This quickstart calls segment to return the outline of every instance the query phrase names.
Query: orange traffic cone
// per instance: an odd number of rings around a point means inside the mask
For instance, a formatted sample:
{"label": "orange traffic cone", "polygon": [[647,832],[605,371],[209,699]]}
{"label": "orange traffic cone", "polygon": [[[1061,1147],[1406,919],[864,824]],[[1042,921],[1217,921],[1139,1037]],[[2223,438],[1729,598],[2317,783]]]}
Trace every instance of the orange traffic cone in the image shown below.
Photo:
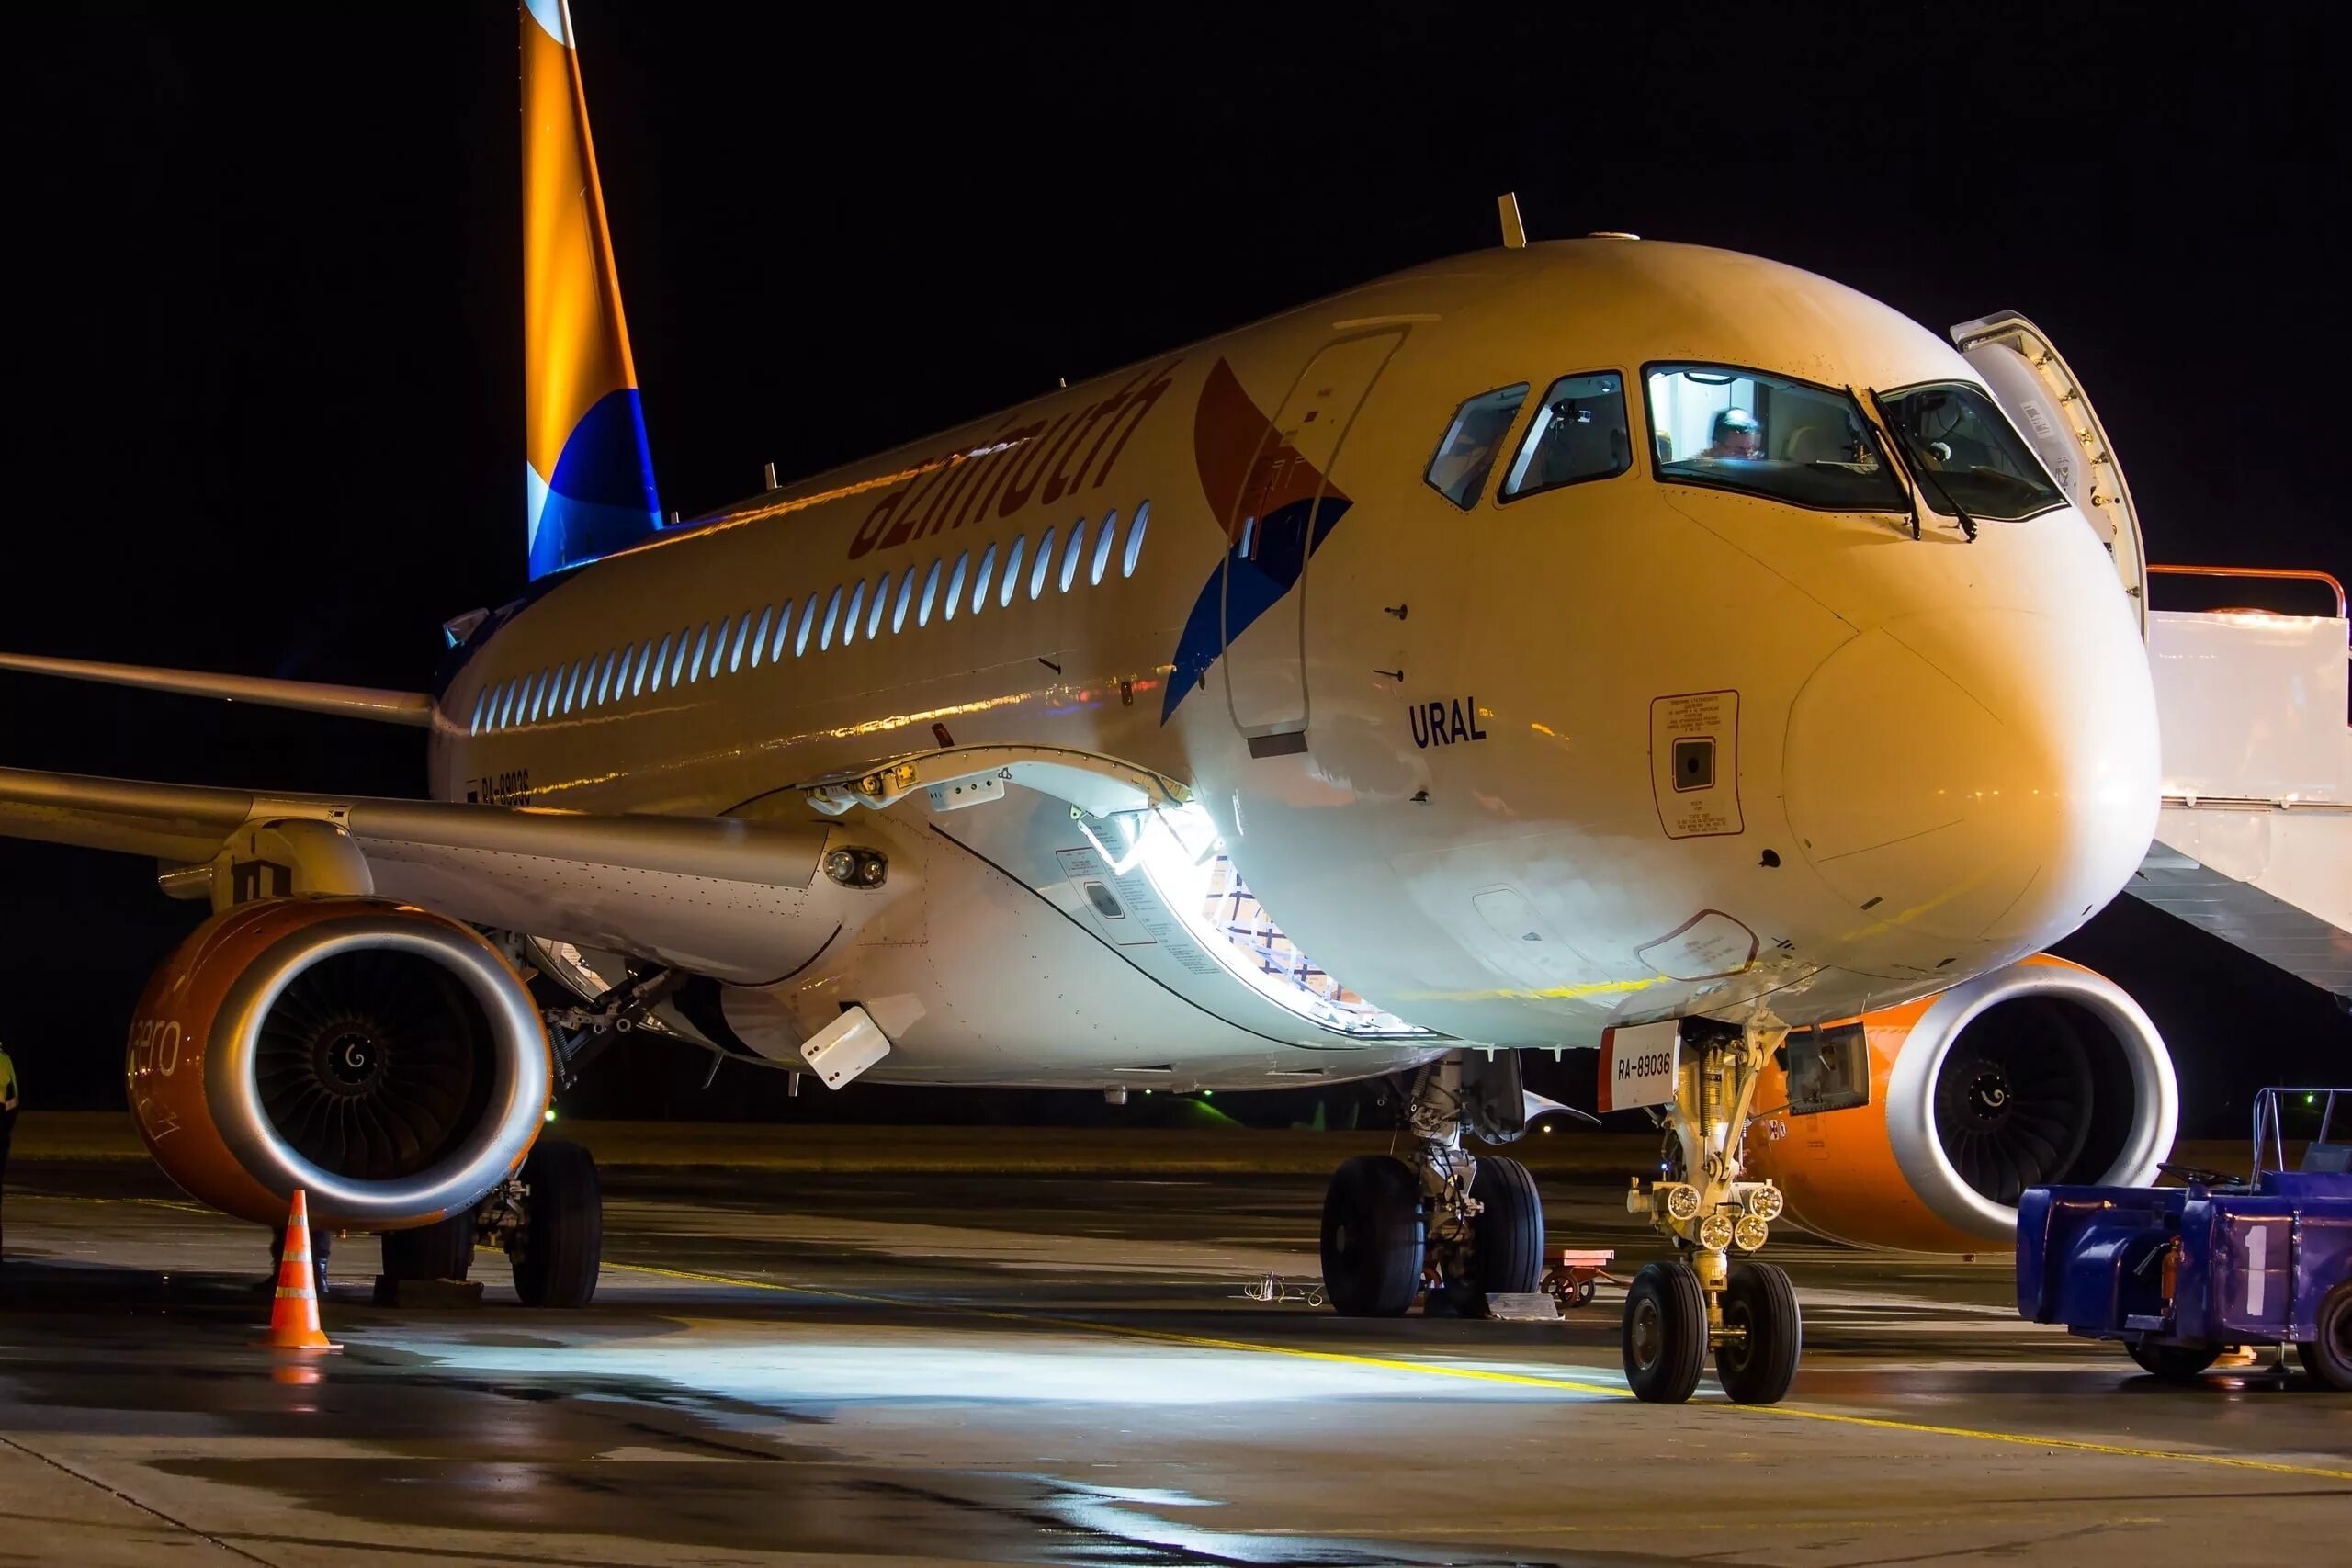
{"label": "orange traffic cone", "polygon": [[284,1243],[268,1333],[257,1345],[267,1348],[303,1350],[333,1350],[341,1348],[327,1338],[322,1329],[311,1253],[305,1192],[298,1189],[293,1195],[291,1213]]}

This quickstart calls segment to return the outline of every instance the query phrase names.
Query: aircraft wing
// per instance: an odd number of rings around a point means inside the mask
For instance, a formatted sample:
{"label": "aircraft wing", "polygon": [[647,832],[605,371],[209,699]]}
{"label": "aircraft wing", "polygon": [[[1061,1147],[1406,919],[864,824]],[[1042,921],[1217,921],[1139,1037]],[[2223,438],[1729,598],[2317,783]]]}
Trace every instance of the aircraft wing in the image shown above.
{"label": "aircraft wing", "polygon": [[223,674],[156,667],[0,652],[0,669],[117,685],[422,728],[431,724],[434,705],[427,694],[277,678]]}
{"label": "aircraft wing", "polygon": [[0,768],[0,835],[154,856],[165,891],[183,897],[212,897],[219,878],[232,878],[236,897],[309,892],[369,894],[424,905],[460,919],[681,965],[718,977],[750,982],[775,979],[798,967],[895,890],[844,887],[821,873],[827,850],[853,837],[855,826],[707,817],[611,816],[460,803],[301,795],[285,795]]}

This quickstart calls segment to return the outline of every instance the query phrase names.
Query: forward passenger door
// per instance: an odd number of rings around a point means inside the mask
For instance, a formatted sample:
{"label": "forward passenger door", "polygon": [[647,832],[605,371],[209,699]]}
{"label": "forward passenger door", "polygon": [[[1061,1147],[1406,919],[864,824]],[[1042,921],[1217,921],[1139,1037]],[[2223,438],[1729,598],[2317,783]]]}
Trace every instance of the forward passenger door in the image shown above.
{"label": "forward passenger door", "polygon": [[2001,407],[2067,497],[2092,524],[2113,558],[2118,575],[2144,633],[2146,626],[2145,557],[2141,528],[2119,459],[2080,383],[2045,334],[2021,314],[2003,312],[1954,326],[1949,330],[1961,353],[1985,380]]}

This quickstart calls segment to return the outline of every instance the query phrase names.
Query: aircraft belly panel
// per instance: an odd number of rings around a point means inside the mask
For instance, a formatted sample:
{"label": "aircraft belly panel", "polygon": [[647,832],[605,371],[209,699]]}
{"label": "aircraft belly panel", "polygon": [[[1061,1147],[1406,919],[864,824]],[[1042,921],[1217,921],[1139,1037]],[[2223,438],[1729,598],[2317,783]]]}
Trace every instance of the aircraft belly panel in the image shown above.
{"label": "aircraft belly panel", "polygon": [[755,1052],[783,1061],[852,1000],[865,1006],[892,1040],[893,1052],[864,1077],[874,1081],[1148,1089],[1283,1087],[1376,1076],[1427,1060],[1442,1043],[1356,1040],[1317,1028],[1250,989],[1207,952],[1135,866],[1121,871],[1080,832],[1067,803],[1011,784],[1001,800],[934,815],[924,798],[910,798],[888,813],[897,856],[920,861],[922,915],[906,903],[863,927],[785,985],[728,992],[728,1021]]}

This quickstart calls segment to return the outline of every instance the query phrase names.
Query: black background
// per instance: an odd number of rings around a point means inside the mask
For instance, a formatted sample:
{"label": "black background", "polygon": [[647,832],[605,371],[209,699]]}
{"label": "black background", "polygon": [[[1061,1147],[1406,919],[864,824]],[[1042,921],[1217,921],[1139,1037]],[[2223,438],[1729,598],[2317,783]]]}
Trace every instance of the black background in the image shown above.
{"label": "black background", "polygon": [[[2346,42],[2324,12],[2242,6],[2179,22],[2151,6],[1567,6],[1305,10],[737,9],[576,0],[574,17],[664,505],[691,513],[755,489],[763,461],[803,474],[1399,266],[1496,243],[1495,194],[1515,188],[1536,238],[1610,229],[1749,250],[1838,277],[1937,328],[2007,306],[2033,315],[2083,375],[2124,458],[2156,559],[2352,569],[2341,491],[2348,420],[2343,130],[2326,92]],[[154,6],[17,16],[6,83],[10,159],[8,649],[421,689],[437,655],[439,621],[522,586],[516,17],[504,6]],[[118,1044],[141,980],[194,918],[126,858],[0,843],[0,1025],[37,1103],[119,1104]],[[415,732],[0,676],[0,761],[28,766],[276,788],[416,793],[423,771]],[[2326,999],[2126,898],[2064,948],[2127,981],[2175,1040],[2194,1123],[2235,1130],[2248,1084],[2283,1076],[2352,1079],[2352,1032]],[[699,1066],[653,1051],[616,1069],[578,1107],[782,1111],[771,1085],[740,1070],[705,1095]],[[791,1116],[1105,1115],[1079,1098],[852,1092],[795,1101]],[[1313,1106],[1283,1095],[1242,1114],[1283,1121]]]}

